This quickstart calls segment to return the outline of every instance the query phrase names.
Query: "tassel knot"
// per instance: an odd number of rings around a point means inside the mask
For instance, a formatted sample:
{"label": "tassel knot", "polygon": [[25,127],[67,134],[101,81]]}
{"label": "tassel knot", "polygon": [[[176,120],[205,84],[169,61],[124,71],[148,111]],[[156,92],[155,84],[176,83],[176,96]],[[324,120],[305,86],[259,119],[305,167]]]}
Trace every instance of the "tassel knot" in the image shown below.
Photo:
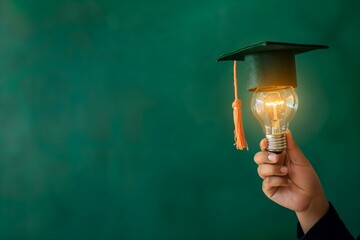
{"label": "tassel knot", "polygon": [[241,109],[242,105],[242,103],[240,99],[235,99],[236,100],[232,103],[232,107],[235,111],[235,109]]}

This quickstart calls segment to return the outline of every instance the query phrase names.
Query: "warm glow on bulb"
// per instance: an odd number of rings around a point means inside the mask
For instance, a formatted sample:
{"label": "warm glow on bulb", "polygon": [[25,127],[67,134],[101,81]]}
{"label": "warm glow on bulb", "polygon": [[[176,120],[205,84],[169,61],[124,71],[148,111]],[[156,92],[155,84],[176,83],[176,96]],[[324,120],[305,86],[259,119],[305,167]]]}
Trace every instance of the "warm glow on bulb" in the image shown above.
{"label": "warm glow on bulb", "polygon": [[276,101],[274,102],[266,102],[265,105],[268,106],[276,106],[284,104],[284,101]]}

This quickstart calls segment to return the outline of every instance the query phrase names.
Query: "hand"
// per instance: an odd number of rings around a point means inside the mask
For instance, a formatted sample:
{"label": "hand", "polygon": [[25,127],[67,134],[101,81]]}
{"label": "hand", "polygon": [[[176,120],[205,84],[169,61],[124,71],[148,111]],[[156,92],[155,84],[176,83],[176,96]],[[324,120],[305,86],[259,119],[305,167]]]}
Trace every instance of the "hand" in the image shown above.
{"label": "hand", "polygon": [[268,198],[280,205],[296,212],[299,221],[305,233],[327,212],[329,206],[316,172],[298,147],[293,139],[290,131],[286,131],[287,147],[286,151],[278,155],[267,151],[266,150],[268,144],[266,139],[261,140],[260,144],[261,152],[256,153],[254,159],[258,166],[258,174],[263,179],[262,190]]}

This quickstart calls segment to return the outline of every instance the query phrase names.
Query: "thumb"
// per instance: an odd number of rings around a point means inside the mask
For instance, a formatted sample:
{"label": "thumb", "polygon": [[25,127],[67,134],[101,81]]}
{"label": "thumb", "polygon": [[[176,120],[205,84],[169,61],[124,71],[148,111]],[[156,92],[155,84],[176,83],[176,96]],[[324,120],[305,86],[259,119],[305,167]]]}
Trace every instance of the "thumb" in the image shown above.
{"label": "thumb", "polygon": [[286,132],[287,150],[289,151],[294,150],[298,148],[297,145],[294,140],[292,134],[290,130],[288,129]]}
{"label": "thumb", "polygon": [[300,165],[308,165],[309,163],[308,161],[294,140],[290,130],[287,130],[286,133],[287,148],[286,151],[287,156],[290,158],[293,163],[296,163]]}

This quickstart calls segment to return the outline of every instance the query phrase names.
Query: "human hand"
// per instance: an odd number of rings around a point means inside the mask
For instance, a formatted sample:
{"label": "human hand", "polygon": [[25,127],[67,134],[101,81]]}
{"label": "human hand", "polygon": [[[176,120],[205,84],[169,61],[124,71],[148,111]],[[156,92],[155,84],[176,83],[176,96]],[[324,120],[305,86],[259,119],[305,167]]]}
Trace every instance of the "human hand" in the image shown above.
{"label": "human hand", "polygon": [[329,206],[320,182],[316,173],[310,163],[306,158],[293,139],[290,131],[286,131],[287,146],[286,151],[280,154],[271,153],[266,150],[268,144],[266,139],[261,140],[260,145],[261,152],[255,153],[254,160],[258,165],[258,174],[263,179],[262,190],[268,198],[280,205],[296,212],[299,221],[305,233],[327,212]]}

